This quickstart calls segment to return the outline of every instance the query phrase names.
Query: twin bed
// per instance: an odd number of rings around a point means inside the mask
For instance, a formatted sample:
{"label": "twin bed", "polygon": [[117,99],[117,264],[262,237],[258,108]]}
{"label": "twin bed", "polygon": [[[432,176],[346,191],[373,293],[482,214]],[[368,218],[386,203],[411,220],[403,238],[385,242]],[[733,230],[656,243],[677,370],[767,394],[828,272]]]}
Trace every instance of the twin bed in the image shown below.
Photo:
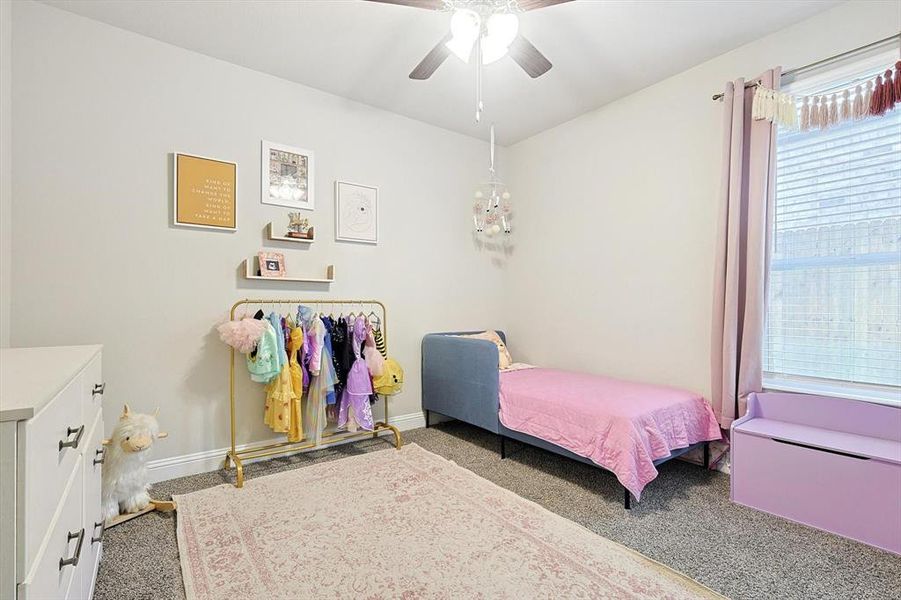
{"label": "twin bed", "polygon": [[[500,457],[505,458],[505,441],[509,438],[612,471],[624,487],[624,508],[631,508],[631,495],[639,500],[644,487],[657,476],[656,465],[703,446],[705,468],[709,462],[709,441],[721,439],[720,430],[711,408],[701,396],[679,389],[624,381],[593,375],[533,367],[499,370],[498,347],[490,341],[461,337],[462,333],[437,333],[425,335],[422,345],[422,404],[428,428],[431,411],[460,420],[500,435]],[[497,332],[505,342],[504,332]]]}

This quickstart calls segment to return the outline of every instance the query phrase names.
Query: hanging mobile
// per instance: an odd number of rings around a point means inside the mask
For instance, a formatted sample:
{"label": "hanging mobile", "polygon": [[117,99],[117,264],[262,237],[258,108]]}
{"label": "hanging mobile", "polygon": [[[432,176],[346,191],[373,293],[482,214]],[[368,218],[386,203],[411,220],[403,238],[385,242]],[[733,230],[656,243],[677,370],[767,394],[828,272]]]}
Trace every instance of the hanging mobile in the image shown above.
{"label": "hanging mobile", "polygon": [[473,223],[476,234],[484,234],[488,236],[493,236],[501,233],[508,234],[512,233],[511,222],[512,210],[511,195],[504,183],[497,177],[495,167],[495,132],[493,123],[490,128],[489,180],[478,187],[474,194],[475,201],[473,205]]}

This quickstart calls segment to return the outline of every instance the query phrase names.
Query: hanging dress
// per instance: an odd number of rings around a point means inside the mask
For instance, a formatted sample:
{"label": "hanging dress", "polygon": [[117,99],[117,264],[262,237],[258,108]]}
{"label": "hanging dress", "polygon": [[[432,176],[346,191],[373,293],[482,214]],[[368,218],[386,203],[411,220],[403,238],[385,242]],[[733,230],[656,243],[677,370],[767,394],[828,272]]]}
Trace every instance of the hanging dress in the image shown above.
{"label": "hanging dress", "polygon": [[292,391],[294,396],[290,405],[290,416],[288,436],[288,441],[296,442],[303,440],[303,423],[301,407],[301,400],[303,392],[303,375],[298,357],[303,345],[304,332],[300,326],[291,327],[287,348]]}
{"label": "hanging dress", "polygon": [[328,317],[321,317],[326,331],[324,339],[324,346],[325,350],[328,354],[328,359],[331,364],[330,368],[333,378],[333,384],[327,393],[326,400],[327,405],[331,406],[336,404],[337,400],[336,390],[339,383],[334,357],[334,352],[332,342],[332,333],[334,326],[332,319]]}
{"label": "hanging dress", "polygon": [[370,374],[365,361],[361,355],[361,345],[364,341],[366,336],[366,325],[364,317],[358,316],[354,322],[352,343],[355,359],[347,377],[340,404],[338,423],[338,427],[346,427],[350,430],[355,430],[351,421],[363,429],[369,431],[374,429],[369,397],[373,393]]}
{"label": "hanging dress", "polygon": [[280,433],[289,433],[291,429],[291,406],[296,397],[293,388],[290,368],[285,343],[285,324],[280,315],[273,313],[268,317],[276,333],[278,346],[279,374],[266,385],[266,397],[264,415],[264,422],[274,431]]}
{"label": "hanging dress", "polygon": [[[329,346],[325,341],[328,337],[323,337],[321,343],[318,347],[320,356],[313,356],[311,362],[319,360],[319,368],[318,373],[312,375],[309,387],[307,391],[307,403],[318,410],[317,417],[320,433],[327,423],[326,408],[328,401],[328,394],[334,393],[335,375],[334,368],[329,350]],[[317,317],[312,325],[315,332],[321,329],[325,333],[325,325]]]}
{"label": "hanging dress", "polygon": [[376,343],[373,336],[373,331],[368,319],[365,322],[365,343],[362,353],[371,377],[375,377],[379,376],[383,373],[385,360],[381,353],[378,351]]}
{"label": "hanging dress", "polygon": [[353,344],[353,320],[348,321],[342,316],[337,322],[333,335],[332,341],[334,352],[334,360],[339,381],[339,391],[343,394],[343,389],[345,384],[354,359]]}

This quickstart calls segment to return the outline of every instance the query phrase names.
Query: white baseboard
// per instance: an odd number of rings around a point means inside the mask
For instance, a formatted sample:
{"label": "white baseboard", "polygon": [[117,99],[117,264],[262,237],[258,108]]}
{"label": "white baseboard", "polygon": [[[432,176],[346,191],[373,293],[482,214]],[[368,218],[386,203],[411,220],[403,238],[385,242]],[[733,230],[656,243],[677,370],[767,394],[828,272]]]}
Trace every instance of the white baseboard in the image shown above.
{"label": "white baseboard", "polygon": [[[230,448],[222,448],[150,461],[148,463],[149,481],[154,483],[180,477],[218,470],[222,468],[225,456]],[[424,415],[421,411],[389,418],[389,424],[393,425],[402,431],[425,427]],[[284,440],[284,436],[267,440],[262,440],[238,446],[238,451],[262,443],[276,443]],[[387,435],[391,432],[383,432],[382,436]],[[329,446],[325,443],[323,447]],[[244,464],[254,461],[250,460]]]}

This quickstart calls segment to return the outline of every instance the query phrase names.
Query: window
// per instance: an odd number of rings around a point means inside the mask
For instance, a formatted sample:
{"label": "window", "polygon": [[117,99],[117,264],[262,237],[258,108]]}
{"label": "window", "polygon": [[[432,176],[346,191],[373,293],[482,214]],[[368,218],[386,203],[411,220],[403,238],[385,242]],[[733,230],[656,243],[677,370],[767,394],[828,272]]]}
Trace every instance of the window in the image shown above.
{"label": "window", "polygon": [[[901,105],[884,116],[845,123],[823,131],[795,132],[782,130],[777,137],[775,218],[764,351],[765,383],[766,387],[820,392],[857,390],[858,397],[901,402],[901,174]],[[870,68],[827,80],[789,88],[793,93],[808,94],[846,89],[877,73],[880,65],[890,64],[890,60],[870,61]]]}

